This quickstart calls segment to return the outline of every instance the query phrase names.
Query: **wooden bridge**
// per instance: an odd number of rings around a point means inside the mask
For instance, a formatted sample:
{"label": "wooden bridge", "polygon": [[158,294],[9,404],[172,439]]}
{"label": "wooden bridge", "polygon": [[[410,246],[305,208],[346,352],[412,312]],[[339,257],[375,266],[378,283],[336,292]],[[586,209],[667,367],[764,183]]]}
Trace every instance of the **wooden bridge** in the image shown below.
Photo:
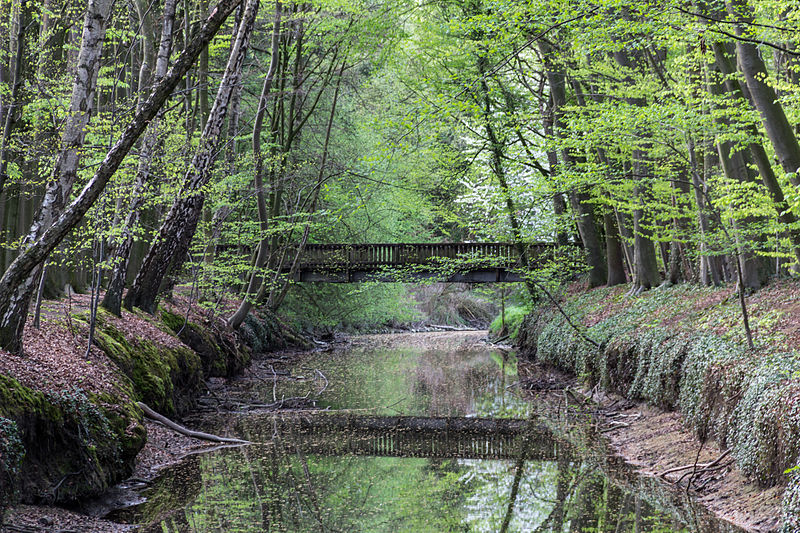
{"label": "wooden bridge", "polygon": [[[412,244],[308,244],[299,258],[299,266],[294,275],[295,281],[306,282],[337,282],[341,283],[371,281],[418,281],[422,279],[432,279],[443,282],[463,282],[476,283],[521,281],[525,266],[521,262],[516,245],[508,243],[418,243]],[[535,262],[553,254],[555,245],[546,243],[526,244],[528,259]]]}
{"label": "wooden bridge", "polygon": [[[365,456],[486,459],[519,459],[522,454],[526,459],[555,460],[558,447],[550,431],[527,420],[461,417],[372,416],[320,414],[298,414],[294,416],[287,414],[269,415],[259,420],[258,424],[265,433],[262,437],[281,440],[307,454],[334,456],[350,455]],[[260,433],[259,429],[251,428],[251,432]]]}

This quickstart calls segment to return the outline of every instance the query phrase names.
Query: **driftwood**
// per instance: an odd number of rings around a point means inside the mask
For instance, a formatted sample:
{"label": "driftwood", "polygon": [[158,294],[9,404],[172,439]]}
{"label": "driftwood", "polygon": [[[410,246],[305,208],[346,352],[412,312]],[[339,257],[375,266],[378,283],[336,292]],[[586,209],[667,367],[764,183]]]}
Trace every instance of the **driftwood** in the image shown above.
{"label": "driftwood", "polygon": [[172,421],[158,413],[142,402],[136,402],[137,404],[147,417],[158,422],[179,433],[189,437],[213,442],[241,444],[251,444],[251,442],[239,439],[222,437],[208,433],[191,430]]}

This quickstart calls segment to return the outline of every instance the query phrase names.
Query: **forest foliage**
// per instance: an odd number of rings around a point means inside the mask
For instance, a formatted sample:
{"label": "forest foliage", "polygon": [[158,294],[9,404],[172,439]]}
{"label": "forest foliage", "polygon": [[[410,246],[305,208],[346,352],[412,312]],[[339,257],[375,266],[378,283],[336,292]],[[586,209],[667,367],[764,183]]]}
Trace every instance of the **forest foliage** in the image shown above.
{"label": "forest foliage", "polygon": [[[0,311],[0,348],[20,352],[22,329],[41,295],[57,295],[67,284],[80,290],[105,289],[102,305],[117,315],[123,306],[155,311],[160,294],[178,282],[189,283],[199,301],[229,313],[229,325],[239,327],[253,304],[303,315],[310,304],[323,316],[329,293],[354,310],[374,297],[381,305],[407,299],[393,288],[370,286],[357,291],[319,288],[295,289],[291,274],[306,243],[433,242],[481,241],[579,243],[590,285],[631,283],[634,294],[664,284],[737,282],[742,290],[760,288],[771,275],[792,275],[800,252],[800,147],[796,123],[800,102],[795,2],[771,0],[631,1],[485,0],[417,2],[412,0],[298,0],[145,1],[0,0]],[[567,263],[532,270],[531,293],[575,268]],[[410,317],[408,304],[397,303],[392,318]]]}

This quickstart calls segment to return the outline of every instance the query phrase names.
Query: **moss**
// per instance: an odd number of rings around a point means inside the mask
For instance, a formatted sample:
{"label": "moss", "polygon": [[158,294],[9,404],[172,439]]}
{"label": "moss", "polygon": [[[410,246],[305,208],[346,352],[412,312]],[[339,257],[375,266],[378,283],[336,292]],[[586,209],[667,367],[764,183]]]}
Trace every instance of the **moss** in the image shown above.
{"label": "moss", "polygon": [[[0,462],[3,478],[7,478],[10,472],[15,476],[13,486],[17,489],[17,495],[26,501],[69,502],[81,497],[99,494],[132,472],[132,459],[144,444],[145,436],[140,413],[123,392],[119,397],[91,395],[79,388],[46,392],[36,391],[7,376],[0,376],[0,445],[3,458]],[[12,495],[0,481],[0,502],[7,502]],[[13,468],[8,468],[13,455],[22,459]],[[15,452],[6,456],[6,449]]]}
{"label": "moss", "polygon": [[[95,341],[98,346],[120,369],[132,381],[136,399],[149,405],[157,411],[170,415],[185,411],[192,406],[192,397],[198,392],[201,381],[201,362],[199,356],[187,347],[168,347],[146,339],[129,340],[125,334],[114,326],[108,318],[107,312],[98,313]],[[86,321],[85,315],[77,315],[74,321]]]}
{"label": "moss", "polygon": [[6,508],[17,497],[16,488],[25,452],[18,425],[15,421],[4,417],[0,417],[0,525],[3,521],[2,518]]}
{"label": "moss", "polygon": [[187,321],[185,317],[162,308],[160,314],[162,322],[187,345],[198,354],[202,365],[203,375],[210,376],[230,377],[242,370],[250,361],[250,350],[243,345],[232,331],[225,332],[216,330],[210,325],[202,325]]}

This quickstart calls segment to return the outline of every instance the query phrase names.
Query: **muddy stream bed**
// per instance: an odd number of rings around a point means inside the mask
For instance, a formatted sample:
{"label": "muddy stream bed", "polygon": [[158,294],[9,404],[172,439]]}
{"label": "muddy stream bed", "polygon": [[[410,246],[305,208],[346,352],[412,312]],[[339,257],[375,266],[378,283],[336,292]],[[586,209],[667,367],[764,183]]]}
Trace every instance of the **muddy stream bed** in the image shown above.
{"label": "muddy stream bed", "polygon": [[609,450],[605,434],[601,434],[580,397],[574,397],[552,375],[532,379],[513,353],[487,345],[484,332],[444,332],[356,337],[347,348],[307,354],[287,366],[274,361],[257,361],[251,370],[205,400],[206,412],[189,420],[191,425],[211,432],[248,439],[253,445],[219,448],[187,457],[168,467],[143,491],[141,503],[111,514],[114,521],[144,524],[142,531],[174,532],[438,532],[559,531],[657,532],[676,531],[723,532],[743,531],[729,523],[715,518],[683,490],[654,476],[641,475]]}

